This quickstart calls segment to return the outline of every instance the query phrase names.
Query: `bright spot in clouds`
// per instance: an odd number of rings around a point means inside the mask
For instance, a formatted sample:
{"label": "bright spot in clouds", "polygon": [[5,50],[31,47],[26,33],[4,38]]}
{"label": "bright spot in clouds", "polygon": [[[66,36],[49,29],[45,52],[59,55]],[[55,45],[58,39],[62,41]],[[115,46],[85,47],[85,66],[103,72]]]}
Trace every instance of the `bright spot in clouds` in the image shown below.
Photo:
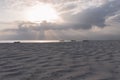
{"label": "bright spot in clouds", "polygon": [[28,8],[27,12],[25,12],[27,20],[33,22],[40,22],[44,21],[51,22],[58,22],[56,21],[60,20],[59,16],[57,12],[51,5],[47,4],[39,4],[35,5],[31,7]]}

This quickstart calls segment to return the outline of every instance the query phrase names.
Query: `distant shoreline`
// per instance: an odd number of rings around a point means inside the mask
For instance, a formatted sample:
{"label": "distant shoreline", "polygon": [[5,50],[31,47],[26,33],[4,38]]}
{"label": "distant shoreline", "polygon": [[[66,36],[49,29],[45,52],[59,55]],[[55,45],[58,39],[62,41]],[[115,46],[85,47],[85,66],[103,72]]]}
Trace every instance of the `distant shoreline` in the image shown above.
{"label": "distant shoreline", "polygon": [[70,42],[85,42],[98,41],[120,41],[120,40],[9,40],[3,41],[4,40],[0,41],[0,43],[13,43],[17,44],[22,43],[57,43]]}

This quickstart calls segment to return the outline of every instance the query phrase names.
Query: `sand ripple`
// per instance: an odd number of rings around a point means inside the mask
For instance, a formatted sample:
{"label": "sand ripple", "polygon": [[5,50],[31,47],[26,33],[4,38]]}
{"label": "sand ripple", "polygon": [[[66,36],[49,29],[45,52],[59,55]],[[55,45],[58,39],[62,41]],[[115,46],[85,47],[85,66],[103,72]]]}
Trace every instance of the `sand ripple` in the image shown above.
{"label": "sand ripple", "polygon": [[0,47],[0,80],[119,80],[120,78],[120,41],[89,41],[91,42],[87,42],[83,43],[82,42],[70,43],[60,43],[42,44],[1,44]]}

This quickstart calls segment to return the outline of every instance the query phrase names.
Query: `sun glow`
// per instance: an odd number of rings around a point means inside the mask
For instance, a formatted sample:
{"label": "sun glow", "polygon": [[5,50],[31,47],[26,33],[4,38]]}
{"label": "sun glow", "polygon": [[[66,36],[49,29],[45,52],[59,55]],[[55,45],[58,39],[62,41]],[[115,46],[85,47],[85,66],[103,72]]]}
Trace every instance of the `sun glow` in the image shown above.
{"label": "sun glow", "polygon": [[55,22],[59,20],[60,20],[59,16],[57,12],[51,5],[45,4],[38,4],[40,5],[36,5],[31,7],[27,10],[27,15],[26,13],[27,19],[28,20],[34,22],[40,22],[44,21],[51,22]]}

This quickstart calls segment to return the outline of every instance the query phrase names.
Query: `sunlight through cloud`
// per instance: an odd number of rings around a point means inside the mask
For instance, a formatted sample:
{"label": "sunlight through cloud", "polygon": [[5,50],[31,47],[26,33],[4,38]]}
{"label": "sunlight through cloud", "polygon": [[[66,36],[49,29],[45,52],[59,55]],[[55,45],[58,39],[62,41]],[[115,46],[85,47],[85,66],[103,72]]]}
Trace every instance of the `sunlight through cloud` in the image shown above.
{"label": "sunlight through cloud", "polygon": [[35,22],[41,22],[45,21],[50,22],[55,22],[60,19],[58,13],[56,11],[51,5],[47,4],[41,4],[43,3],[39,4],[38,4],[28,8],[28,9],[26,13],[26,17],[28,21]]}

